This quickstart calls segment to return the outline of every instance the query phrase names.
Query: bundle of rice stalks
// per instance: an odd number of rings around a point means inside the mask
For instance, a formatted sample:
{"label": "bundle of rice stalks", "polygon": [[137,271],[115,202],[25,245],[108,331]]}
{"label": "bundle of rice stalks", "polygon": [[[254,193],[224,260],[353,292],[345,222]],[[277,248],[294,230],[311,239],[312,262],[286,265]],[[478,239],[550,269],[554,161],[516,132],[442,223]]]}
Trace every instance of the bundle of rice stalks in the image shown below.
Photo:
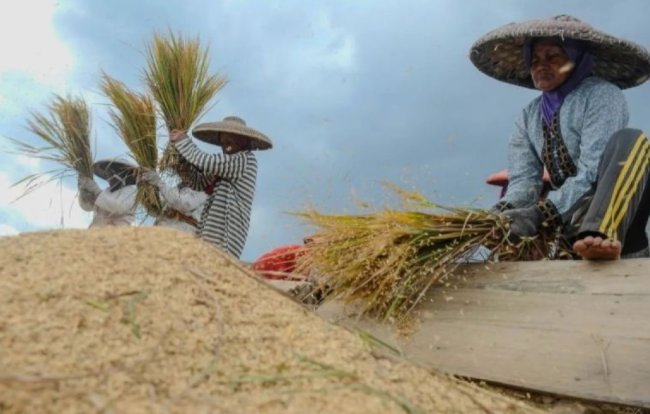
{"label": "bundle of rice stalks", "polygon": [[[158,150],[156,143],[156,120],[155,107],[153,101],[149,96],[136,93],[130,90],[122,83],[103,73],[101,86],[105,94],[111,100],[114,107],[110,111],[110,116],[113,122],[113,126],[129,149],[134,159],[141,168],[155,170],[157,166]],[[149,215],[158,216],[162,210],[162,205],[157,187],[147,182],[138,182],[138,201],[145,209]]]}
{"label": "bundle of rice stalks", "polygon": [[[226,84],[226,78],[218,74],[211,75],[208,73],[209,59],[208,49],[201,47],[198,39],[186,39],[171,33],[166,36],[155,34],[147,50],[147,67],[145,71],[145,79],[152,95],[158,104],[162,116],[169,131],[178,130],[188,130],[194,122],[204,113],[209,103],[216,94]],[[173,168],[180,156],[172,145],[168,145],[165,150],[161,162],[161,169]]]}
{"label": "bundle of rice stalks", "polygon": [[[27,129],[38,137],[44,142],[45,146],[37,146],[15,139],[9,139],[15,145],[17,153],[30,157],[55,162],[62,165],[62,168],[42,173],[30,174],[15,184],[26,183],[25,195],[37,188],[38,186],[55,179],[61,179],[71,173],[82,175],[88,177],[93,177],[93,158],[90,141],[91,119],[89,107],[83,98],[70,96],[64,97],[55,94],[47,108],[47,113],[31,112],[31,118],[28,122]],[[39,179],[46,174],[52,174],[51,180],[43,181]]]}
{"label": "bundle of rice stalks", "polygon": [[395,189],[400,197],[409,205],[419,207],[414,211],[400,211],[389,209],[372,214],[360,215],[325,215],[312,210],[296,214],[318,228],[317,233],[299,260],[298,272],[318,274],[319,283],[331,289],[330,299],[360,303],[365,314],[383,319],[399,320],[411,310],[435,283],[448,282],[457,266],[468,261],[480,250],[486,251],[484,260],[526,260],[546,258],[559,253],[552,231],[544,231],[539,236],[514,243],[508,242],[509,220],[480,209],[443,207],[432,203],[419,194]]}

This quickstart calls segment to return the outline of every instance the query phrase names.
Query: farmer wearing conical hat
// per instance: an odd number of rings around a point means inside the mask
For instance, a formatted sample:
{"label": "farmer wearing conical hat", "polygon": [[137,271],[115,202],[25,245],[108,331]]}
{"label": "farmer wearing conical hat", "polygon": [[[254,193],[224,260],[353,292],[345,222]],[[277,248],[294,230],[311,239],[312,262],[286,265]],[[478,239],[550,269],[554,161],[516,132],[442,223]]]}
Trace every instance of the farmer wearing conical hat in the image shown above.
{"label": "farmer wearing conical hat", "polygon": [[203,174],[214,178],[205,191],[209,195],[202,212],[197,234],[203,239],[216,244],[238,259],[241,254],[247,237],[256,182],[257,162],[253,150],[262,150],[272,148],[271,140],[263,134],[247,126],[244,120],[238,117],[230,116],[219,122],[206,123],[198,125],[191,132],[197,139],[222,147],[223,154],[209,154],[200,150],[184,131],[173,131],[170,136],[170,140],[183,157]]}
{"label": "farmer wearing conical hat", "polygon": [[[509,187],[504,199],[493,208],[512,219],[511,235],[516,238],[531,236],[537,233],[541,226],[552,226],[560,229],[571,242],[576,253],[587,259],[615,259],[621,257],[648,256],[648,241],[645,229],[650,209],[650,192],[647,185],[650,144],[642,131],[627,128],[629,110],[621,89],[637,86],[645,82],[650,74],[650,55],[646,49],[634,43],[608,35],[570,16],[562,16],[507,25],[485,35],[472,46],[470,58],[480,71],[501,81],[543,91],[520,113],[509,146]],[[552,189],[545,200],[539,201],[544,167],[549,171]]]}
{"label": "farmer wearing conical hat", "polygon": [[94,174],[108,181],[109,185],[103,192],[92,178],[82,176],[78,177],[79,195],[79,203],[83,210],[95,212],[90,227],[117,226],[131,226],[135,219],[137,189],[136,185],[137,167],[125,160],[119,159],[105,159],[96,161],[93,165]]}

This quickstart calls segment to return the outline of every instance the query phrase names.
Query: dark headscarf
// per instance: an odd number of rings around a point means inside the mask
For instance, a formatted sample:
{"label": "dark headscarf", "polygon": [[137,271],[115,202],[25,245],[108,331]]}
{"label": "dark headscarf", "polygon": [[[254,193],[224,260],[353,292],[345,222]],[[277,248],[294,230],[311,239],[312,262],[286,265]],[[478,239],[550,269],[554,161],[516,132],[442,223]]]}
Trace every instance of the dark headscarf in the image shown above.
{"label": "dark headscarf", "polygon": [[[563,102],[567,95],[571,92],[586,78],[593,75],[593,58],[584,42],[571,39],[557,39],[557,43],[561,46],[569,58],[574,64],[572,72],[563,84],[554,90],[542,94],[541,112],[546,125],[550,125],[555,115],[560,109]],[[532,62],[533,48],[535,43],[542,39],[536,38],[532,38],[527,41],[523,48],[524,58],[526,64],[529,70]]]}

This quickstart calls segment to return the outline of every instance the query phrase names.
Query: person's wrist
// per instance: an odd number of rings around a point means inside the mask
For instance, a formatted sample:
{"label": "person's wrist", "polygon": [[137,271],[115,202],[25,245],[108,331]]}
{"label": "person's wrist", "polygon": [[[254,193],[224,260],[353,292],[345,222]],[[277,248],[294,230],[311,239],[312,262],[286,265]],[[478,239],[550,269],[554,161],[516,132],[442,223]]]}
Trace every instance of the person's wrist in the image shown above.
{"label": "person's wrist", "polygon": [[514,209],[513,205],[505,201],[499,201],[488,210],[491,214],[499,215],[500,214],[508,210]]}
{"label": "person's wrist", "polygon": [[563,226],[562,217],[555,206],[550,200],[546,199],[538,202],[534,207],[536,207],[539,213],[540,221],[544,226],[548,226],[554,228],[559,228]]}
{"label": "person's wrist", "polygon": [[188,136],[187,131],[181,130],[174,130],[170,132],[170,138],[169,138],[172,143],[176,143],[188,138]]}

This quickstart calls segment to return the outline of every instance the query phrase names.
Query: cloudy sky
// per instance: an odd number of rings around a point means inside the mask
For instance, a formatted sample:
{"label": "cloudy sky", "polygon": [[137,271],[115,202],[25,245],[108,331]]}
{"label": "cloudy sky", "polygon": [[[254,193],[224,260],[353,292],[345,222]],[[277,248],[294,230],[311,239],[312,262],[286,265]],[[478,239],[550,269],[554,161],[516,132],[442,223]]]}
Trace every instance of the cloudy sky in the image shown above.
{"label": "cloudy sky", "polygon": [[[516,113],[537,93],[493,80],[476,70],[467,57],[471,44],[483,34],[505,23],[569,13],[607,32],[650,46],[650,2],[643,0],[559,0],[537,1],[507,0],[394,0],[251,1],[221,0],[114,0],[110,2],[83,0],[21,0],[0,13],[0,135],[35,142],[23,128],[31,109],[41,109],[53,93],[82,95],[92,104],[97,157],[123,155],[126,149],[107,123],[106,100],[98,91],[98,75],[102,69],[137,89],[142,89],[143,51],[153,32],[170,30],[198,37],[211,47],[211,69],[225,74],[230,80],[203,121],[238,115],[273,139],[274,149],[258,154],[258,181],[248,242],[242,258],[251,261],[270,248],[299,241],[309,229],[287,213],[313,207],[326,212],[353,211],[359,198],[379,207],[388,199],[380,182],[388,181],[417,190],[439,202],[456,205],[489,206],[496,201],[498,190],[483,183],[487,175],[506,166],[506,147]],[[50,171],[53,166],[7,153],[4,142],[0,159],[0,234],[64,227],[86,227],[91,217],[77,206],[74,179],[50,183],[28,197],[15,201],[23,189],[10,185],[29,173]],[[631,108],[631,126],[650,131],[649,84],[625,92]]]}

